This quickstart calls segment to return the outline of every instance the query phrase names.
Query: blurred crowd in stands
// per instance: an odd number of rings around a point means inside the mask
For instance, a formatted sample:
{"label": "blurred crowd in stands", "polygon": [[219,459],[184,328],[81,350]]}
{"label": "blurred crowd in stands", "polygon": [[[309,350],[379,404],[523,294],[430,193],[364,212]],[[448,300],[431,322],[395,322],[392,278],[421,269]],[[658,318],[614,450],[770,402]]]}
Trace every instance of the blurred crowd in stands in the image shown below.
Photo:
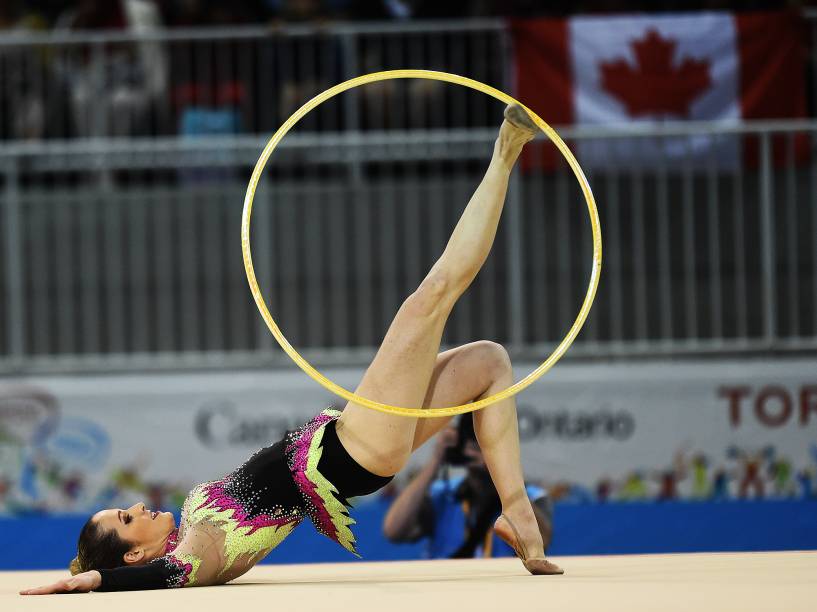
{"label": "blurred crowd in stands", "polygon": [[[164,42],[149,39],[78,45],[58,43],[48,48],[22,44],[31,31],[116,31],[141,33],[173,28],[267,24],[272,34],[288,24],[331,24],[345,19],[353,21],[475,17],[565,15],[567,4],[519,0],[464,0],[456,2],[413,0],[0,0],[0,49],[0,140],[35,140],[94,137],[160,136],[164,135],[211,136],[271,131],[304,100],[344,78],[352,63],[363,72],[403,67],[408,58],[413,67],[459,72],[488,83],[499,84],[503,75],[501,37],[480,33],[432,41],[421,31],[399,37],[388,47],[373,34],[350,51],[335,38],[324,36],[324,27],[301,37],[262,35],[251,40],[210,40],[193,38]],[[418,82],[408,85],[391,83],[365,88],[358,129],[386,129],[402,126],[397,100],[410,99],[411,127],[433,127],[422,123],[433,114],[421,110],[438,104],[442,89],[438,83]],[[580,0],[569,4],[569,13],[713,9],[729,10],[797,8],[817,4],[817,0],[748,0],[728,2],[724,0],[631,2],[607,0]],[[302,129],[336,129],[346,120],[328,105],[304,119]],[[482,116],[455,113],[442,119],[451,127],[474,127],[490,124],[495,118],[484,112]],[[460,63],[454,61],[444,48],[459,48]]]}
{"label": "blurred crowd in stands", "polygon": [[455,2],[442,2],[431,0],[3,0],[0,4],[0,29],[115,29],[127,27],[127,3],[152,4],[159,21],[164,27],[179,27],[267,23],[276,21],[297,22],[344,19],[353,20],[376,20],[514,16],[524,17],[571,14],[646,11],[729,10],[755,10],[793,8],[817,5],[816,0],[657,0],[653,1],[579,0],[571,3],[543,2],[535,0],[463,0]]}

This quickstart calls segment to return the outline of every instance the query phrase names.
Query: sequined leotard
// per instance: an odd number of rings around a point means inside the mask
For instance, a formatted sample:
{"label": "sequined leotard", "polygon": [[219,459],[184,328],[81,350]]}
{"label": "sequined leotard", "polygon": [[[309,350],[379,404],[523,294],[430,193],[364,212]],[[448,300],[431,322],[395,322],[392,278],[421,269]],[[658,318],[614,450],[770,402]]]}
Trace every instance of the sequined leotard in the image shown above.
{"label": "sequined leotard", "polygon": [[283,440],[254,454],[246,463],[222,479],[197,485],[189,494],[184,504],[178,533],[170,538],[165,555],[145,565],[99,570],[102,577],[101,591],[150,589],[225,583],[243,574],[285,539],[308,516],[317,530],[356,555],[355,538],[350,528],[355,521],[348,514],[348,498],[373,492],[392,480],[368,472],[350,457],[338,440],[334,425],[341,412],[327,409],[297,430],[288,432]]}

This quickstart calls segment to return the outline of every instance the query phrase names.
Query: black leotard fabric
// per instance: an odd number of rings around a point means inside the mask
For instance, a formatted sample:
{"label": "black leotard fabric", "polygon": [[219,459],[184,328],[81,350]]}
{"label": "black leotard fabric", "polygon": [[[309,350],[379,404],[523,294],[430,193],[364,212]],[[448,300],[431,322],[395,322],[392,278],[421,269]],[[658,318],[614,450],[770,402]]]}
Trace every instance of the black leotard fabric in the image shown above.
{"label": "black leotard fabric", "polygon": [[342,445],[336,431],[336,421],[332,420],[326,424],[322,442],[323,451],[317,469],[332,483],[337,487],[339,498],[346,503],[349,498],[368,495],[382,488],[392,480],[393,476],[385,477],[374,474],[364,469],[353,459]]}

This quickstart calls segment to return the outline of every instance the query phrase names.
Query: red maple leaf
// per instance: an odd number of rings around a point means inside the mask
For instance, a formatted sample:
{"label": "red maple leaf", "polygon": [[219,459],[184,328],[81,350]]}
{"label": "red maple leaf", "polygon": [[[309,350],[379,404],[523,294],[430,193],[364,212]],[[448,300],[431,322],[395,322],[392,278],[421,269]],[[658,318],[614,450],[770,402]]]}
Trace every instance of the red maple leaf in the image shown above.
{"label": "red maple leaf", "polygon": [[636,56],[636,67],[632,66],[624,59],[600,63],[602,88],[618,99],[625,105],[630,116],[638,116],[658,114],[669,114],[684,117],[689,115],[691,103],[712,85],[710,74],[710,62],[685,57],[678,66],[673,63],[677,41],[663,37],[654,29],[650,29],[642,40],[633,39],[630,44]]}

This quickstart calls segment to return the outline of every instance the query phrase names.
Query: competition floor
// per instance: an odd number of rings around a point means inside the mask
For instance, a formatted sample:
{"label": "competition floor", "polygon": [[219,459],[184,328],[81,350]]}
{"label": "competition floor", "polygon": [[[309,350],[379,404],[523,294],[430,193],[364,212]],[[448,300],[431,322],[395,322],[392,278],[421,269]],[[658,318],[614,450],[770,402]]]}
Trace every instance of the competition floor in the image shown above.
{"label": "competition floor", "polygon": [[516,559],[260,566],[228,586],[159,591],[28,597],[16,595],[20,588],[38,585],[62,576],[62,572],[0,572],[0,610],[7,612],[21,610],[58,610],[90,612],[101,610],[171,610],[199,612],[243,612],[253,610],[276,612],[334,611],[375,612],[411,611],[416,612],[469,612],[473,611],[516,612],[543,610],[558,612],[575,611],[633,612],[640,611],[779,611],[793,612],[817,610],[817,552],[645,555],[553,558],[567,570],[565,576],[535,577],[527,575]]}

